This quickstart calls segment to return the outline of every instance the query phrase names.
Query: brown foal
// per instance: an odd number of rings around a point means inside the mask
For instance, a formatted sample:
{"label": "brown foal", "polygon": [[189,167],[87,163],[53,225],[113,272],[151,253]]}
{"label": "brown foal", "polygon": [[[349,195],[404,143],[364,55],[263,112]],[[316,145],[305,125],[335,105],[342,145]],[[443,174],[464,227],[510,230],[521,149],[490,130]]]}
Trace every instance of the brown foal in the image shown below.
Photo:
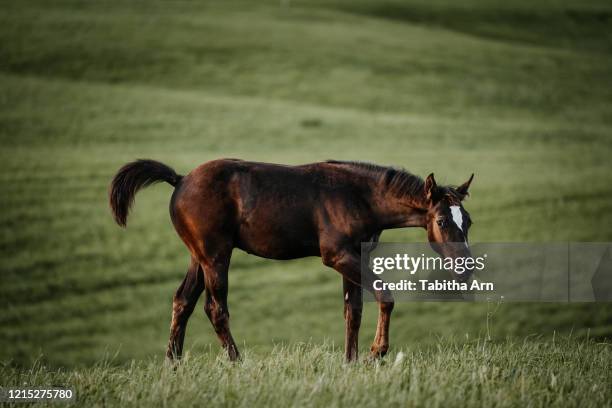
{"label": "brown foal", "polygon": [[220,159],[203,164],[184,177],[162,163],[151,160],[139,160],[123,166],[113,179],[110,189],[110,203],[116,223],[125,227],[129,210],[138,189],[162,180],[175,187],[170,204],[170,214],[175,229],[191,253],[191,260],[186,276],[174,295],[171,328],[167,357],[173,360],[181,357],[187,322],[202,292],[206,294],[204,309],[223,347],[227,350],[230,360],[239,360],[239,352],[230,330],[228,303],[228,270],[233,249],[238,248],[261,257],[275,259],[291,259],[309,256],[320,256],[324,264],[339,272],[343,279],[345,330],[345,355],[348,362],[358,358],[358,337],[363,306],[362,293],[363,287],[373,293],[379,304],[378,324],[371,350],[372,357],[384,357],[389,347],[389,324],[394,304],[389,293],[374,290],[371,284],[374,275],[365,274],[363,282],[360,267],[360,250],[362,242],[376,243],[381,232],[386,229],[406,227],[425,227],[430,243],[465,242],[464,254],[447,254],[461,257],[468,253],[467,234],[471,221],[461,202],[467,194],[473,177],[457,188],[437,186],[432,173],[424,180],[405,171],[365,163],[332,161],[295,166],[250,162],[232,159]]}

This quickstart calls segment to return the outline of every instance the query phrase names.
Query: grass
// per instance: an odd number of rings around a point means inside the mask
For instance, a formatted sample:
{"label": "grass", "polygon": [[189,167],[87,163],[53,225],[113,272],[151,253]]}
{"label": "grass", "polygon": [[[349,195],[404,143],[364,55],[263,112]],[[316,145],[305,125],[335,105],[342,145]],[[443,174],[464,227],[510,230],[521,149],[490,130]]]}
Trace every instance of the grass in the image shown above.
{"label": "grass", "polygon": [[393,407],[432,406],[473,406],[506,407],[522,406],[597,407],[610,406],[611,396],[609,362],[612,357],[610,345],[566,338],[561,340],[490,343],[485,341],[477,341],[466,344],[438,343],[429,348],[407,349],[393,353],[381,362],[362,362],[344,365],[338,349],[328,345],[297,344],[276,347],[271,353],[263,355],[247,354],[242,362],[233,364],[213,352],[188,356],[176,371],[153,360],[133,363],[125,367],[117,368],[105,361],[87,369],[54,370],[38,364],[25,371],[0,366],[0,378],[4,378],[6,384],[61,384],[75,389],[78,405],[85,406],[188,406],[202,405],[234,407],[267,406],[355,406],[376,407],[382,405]]}
{"label": "grass", "polygon": [[[216,355],[217,340],[199,305],[189,325],[186,344],[192,356],[176,375],[157,368],[167,340],[171,298],[187,267],[188,253],[171,227],[167,208],[171,190],[162,184],[140,193],[126,231],[114,226],[107,207],[107,186],[115,171],[125,162],[140,157],[159,159],[184,174],[206,160],[223,157],[299,164],[328,159],[362,160],[404,167],[422,176],[434,171],[439,182],[457,184],[476,172],[467,207],[474,220],[471,241],[611,241],[612,69],[609,3],[600,1],[492,2],[354,1],[271,2],[123,2],[37,1],[3,2],[0,28],[0,361],[4,361],[0,385],[17,378],[72,379],[92,405],[103,392],[108,401],[136,404],[150,397],[143,390],[162,393],[180,386],[203,386],[200,394],[186,393],[183,398],[216,394],[213,401],[235,405],[294,397],[303,402],[323,371],[320,402],[346,405],[396,393],[416,405],[460,398],[491,398],[491,405],[519,405],[527,395],[539,404],[578,404],[576,397],[610,404],[603,384],[611,382],[601,362],[610,361],[609,346],[583,342],[587,337],[605,342],[612,334],[612,309],[609,304],[503,304],[492,321],[486,318],[494,304],[407,303],[396,305],[391,333],[391,347],[407,354],[390,388],[377,387],[371,398],[367,391],[392,375],[394,355],[383,366],[341,366],[340,353],[318,344],[343,344],[341,278],[314,258],[284,262],[268,261],[235,251],[232,261],[229,299],[234,337],[247,352],[246,362],[227,371],[230,382],[202,381],[225,366]],[[376,307],[367,304],[360,343],[365,352],[374,333]],[[385,241],[423,241],[423,231],[398,230],[383,233]],[[481,383],[477,363],[486,361],[482,350],[493,350],[499,371],[486,371]],[[534,335],[549,339],[554,333],[573,334],[564,347],[523,339]],[[257,375],[257,367],[276,373],[259,388],[238,387]],[[352,372],[361,382],[354,395],[335,392],[332,386],[345,387]],[[457,372],[436,386],[436,367],[446,367]],[[431,381],[410,390],[414,371]],[[575,388],[551,388],[552,373],[560,385],[576,381]],[[484,347],[471,343],[490,334],[493,342]],[[573,366],[566,376],[560,365],[561,355]],[[300,354],[320,359],[311,368]],[[115,385],[92,390],[103,378]],[[115,356],[106,366],[98,364],[109,353]],[[300,388],[297,367],[308,387]],[[134,388],[117,385],[141,380]],[[515,361],[525,362],[511,376]],[[162,378],[171,383],[153,390]]]}

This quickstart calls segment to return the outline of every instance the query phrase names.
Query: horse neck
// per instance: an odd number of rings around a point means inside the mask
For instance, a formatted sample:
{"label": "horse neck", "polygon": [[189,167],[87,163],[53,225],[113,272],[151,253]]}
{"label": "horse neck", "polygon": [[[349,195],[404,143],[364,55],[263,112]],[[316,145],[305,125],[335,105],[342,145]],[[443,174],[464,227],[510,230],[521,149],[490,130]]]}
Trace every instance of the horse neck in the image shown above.
{"label": "horse neck", "polygon": [[408,227],[426,227],[426,219],[427,209],[424,196],[412,194],[407,192],[399,192],[388,189],[379,188],[376,199],[378,214],[385,229]]}

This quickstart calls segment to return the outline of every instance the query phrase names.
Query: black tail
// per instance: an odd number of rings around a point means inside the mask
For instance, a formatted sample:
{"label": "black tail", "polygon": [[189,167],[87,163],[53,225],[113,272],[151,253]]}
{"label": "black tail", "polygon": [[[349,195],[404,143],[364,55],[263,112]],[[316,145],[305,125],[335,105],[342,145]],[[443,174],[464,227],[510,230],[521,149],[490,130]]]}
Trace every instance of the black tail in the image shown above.
{"label": "black tail", "polygon": [[125,227],[129,210],[134,200],[135,195],[138,190],[160,181],[164,181],[174,186],[178,184],[182,178],[171,168],[157,161],[140,159],[125,165],[116,173],[110,186],[109,197],[110,205],[115,221],[121,226]]}

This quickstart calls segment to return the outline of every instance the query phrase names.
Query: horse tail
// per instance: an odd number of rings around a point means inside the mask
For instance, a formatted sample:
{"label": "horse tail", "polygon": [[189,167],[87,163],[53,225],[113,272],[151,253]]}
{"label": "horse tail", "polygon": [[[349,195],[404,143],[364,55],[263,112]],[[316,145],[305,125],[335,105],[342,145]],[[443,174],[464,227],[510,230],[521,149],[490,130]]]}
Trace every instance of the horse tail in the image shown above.
{"label": "horse tail", "polygon": [[141,159],[124,165],[117,173],[111,183],[109,191],[109,201],[113,216],[118,225],[125,227],[127,222],[127,217],[131,206],[132,206],[136,192],[141,189],[157,182],[164,181],[175,187],[179,184],[183,176],[179,175],[170,167],[160,162],[152,160]]}

